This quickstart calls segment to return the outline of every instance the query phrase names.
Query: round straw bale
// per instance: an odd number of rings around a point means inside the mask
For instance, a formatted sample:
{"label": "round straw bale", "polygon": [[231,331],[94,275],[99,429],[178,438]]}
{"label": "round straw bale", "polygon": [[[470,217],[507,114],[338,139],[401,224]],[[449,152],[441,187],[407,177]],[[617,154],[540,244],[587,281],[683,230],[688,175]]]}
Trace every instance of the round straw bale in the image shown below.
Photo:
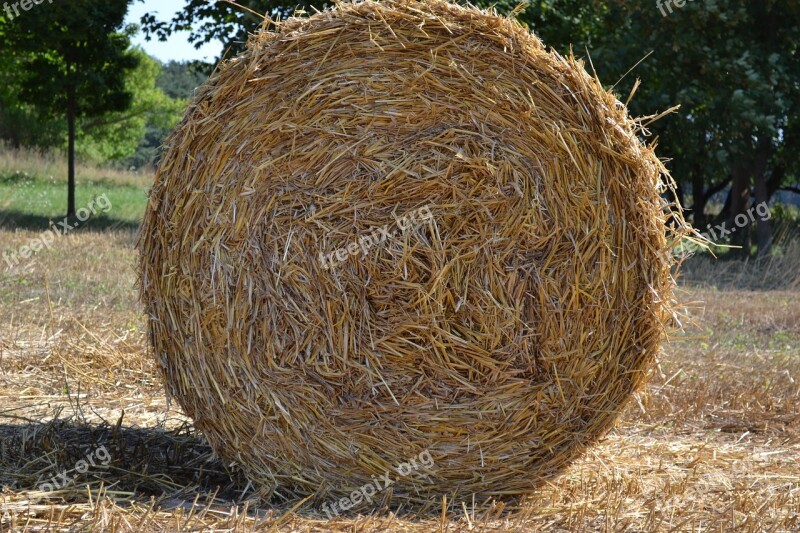
{"label": "round straw bale", "polygon": [[[540,41],[512,19],[438,0],[342,3],[309,17],[290,19],[252,37],[246,52],[223,65],[198,92],[183,121],[167,142],[140,235],[140,286],[154,351],[169,391],[223,459],[240,465],[256,485],[290,499],[311,495],[345,510],[354,500],[419,502],[472,497],[514,498],[531,492],[605,434],[651,369],[671,316],[673,236],[685,230],[679,215],[670,215],[660,194],[672,181],[622,104],[575,60],[547,51]],[[678,216],[678,230],[668,228],[668,216]]]}

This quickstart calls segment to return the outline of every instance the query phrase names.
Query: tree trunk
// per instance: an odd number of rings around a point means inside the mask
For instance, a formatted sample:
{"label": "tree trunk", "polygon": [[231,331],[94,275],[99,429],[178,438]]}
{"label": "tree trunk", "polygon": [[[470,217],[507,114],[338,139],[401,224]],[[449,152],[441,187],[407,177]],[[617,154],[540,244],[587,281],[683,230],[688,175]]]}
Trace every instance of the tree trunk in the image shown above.
{"label": "tree trunk", "polygon": [[[75,205],[75,151],[76,93],[76,89],[74,85],[70,83],[68,87],[67,103],[68,133],[68,200],[67,217],[74,217],[76,212]],[[67,67],[67,75],[71,77],[71,66],[68,62]]]}
{"label": "tree trunk", "polygon": [[728,191],[725,198],[721,211],[710,219],[709,225],[713,227],[728,220],[731,207],[731,201],[733,188],[728,186],[732,182],[732,174],[729,173],[728,178],[707,191],[704,196],[704,202],[707,204],[713,194],[709,194],[710,190],[715,190],[714,194],[723,190],[728,187]]}
{"label": "tree trunk", "polygon": [[[755,201],[756,205],[765,204],[769,201],[769,196],[767,180],[767,170],[770,147],[770,139],[760,141],[754,164]],[[757,225],[756,234],[759,257],[771,254],[772,238],[772,234],[771,225],[769,219],[759,216],[756,221]]]}
{"label": "tree trunk", "polygon": [[692,188],[693,204],[692,208],[693,220],[693,225],[701,232],[706,231],[707,222],[704,211],[707,201],[705,193],[705,182],[703,172],[695,169],[692,174]]}
{"label": "tree trunk", "polygon": [[770,176],[767,182],[767,187],[768,199],[771,199],[774,194],[779,190],[783,184],[784,179],[786,175],[786,171],[785,166],[781,165],[776,167],[773,167],[770,173]]}
{"label": "tree trunk", "polygon": [[738,228],[735,221],[738,215],[744,214],[749,202],[750,191],[749,184],[750,173],[749,165],[736,164],[732,170],[732,182],[730,210],[726,224],[727,230],[731,232],[731,243],[736,246],[740,246],[739,254],[749,255],[749,233],[746,228]]}

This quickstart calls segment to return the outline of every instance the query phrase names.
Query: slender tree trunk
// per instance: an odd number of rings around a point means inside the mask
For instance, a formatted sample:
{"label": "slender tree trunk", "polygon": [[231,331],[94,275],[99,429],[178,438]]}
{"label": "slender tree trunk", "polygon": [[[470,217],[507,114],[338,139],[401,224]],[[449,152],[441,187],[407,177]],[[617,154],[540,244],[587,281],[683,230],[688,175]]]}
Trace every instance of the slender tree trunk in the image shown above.
{"label": "slender tree trunk", "polygon": [[786,171],[785,167],[781,165],[781,166],[774,167],[771,169],[770,176],[767,182],[767,187],[768,199],[771,199],[774,194],[780,189],[783,184],[784,179],[786,175]]}
{"label": "slender tree trunk", "polygon": [[[67,217],[74,217],[76,212],[75,205],[75,161],[76,99],[76,88],[71,82],[68,86],[67,104],[68,132],[68,200]],[[67,76],[71,77],[71,65],[67,62]]]}
{"label": "slender tree trunk", "polygon": [[731,241],[733,245],[742,247],[739,253],[745,255],[749,255],[749,233],[746,228],[738,228],[735,221],[737,216],[744,213],[749,202],[750,192],[749,184],[750,172],[749,165],[736,164],[732,170],[732,182],[730,210],[726,224],[728,231],[731,231]]}
{"label": "slender tree trunk", "polygon": [[705,183],[703,172],[698,172],[696,168],[692,173],[692,185],[693,207],[693,219],[694,227],[698,229],[701,232],[705,231],[707,223],[704,211],[706,206]]}
{"label": "slender tree trunk", "polygon": [[[710,218],[709,225],[714,226],[720,224],[728,220],[731,207],[731,201],[733,188],[729,186],[722,208],[718,214]],[[724,190],[732,181],[732,174],[729,172],[729,178],[720,184],[719,191]],[[712,195],[709,195],[707,190],[704,199],[706,206]]]}

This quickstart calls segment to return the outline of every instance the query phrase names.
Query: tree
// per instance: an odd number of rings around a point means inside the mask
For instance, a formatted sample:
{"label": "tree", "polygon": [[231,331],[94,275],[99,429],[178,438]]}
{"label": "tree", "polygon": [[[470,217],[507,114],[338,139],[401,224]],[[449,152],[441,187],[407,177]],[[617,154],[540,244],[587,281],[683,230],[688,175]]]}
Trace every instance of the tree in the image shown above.
{"label": "tree", "polygon": [[[52,146],[60,143],[61,136],[63,129],[57,120],[49,119],[39,116],[34,107],[20,100],[20,88],[24,74],[22,66],[23,60],[26,56],[20,53],[15,54],[6,54],[0,64],[0,140],[4,144],[17,148],[24,146]],[[4,42],[2,14],[0,16],[0,44]]]}
{"label": "tree", "polygon": [[[796,142],[790,132],[800,101],[800,5],[792,0],[771,0],[763,2],[741,2],[734,0],[686,3],[680,8],[672,4],[671,13],[654,8],[649,2],[644,4],[614,0],[604,21],[603,42],[594,55],[595,65],[601,65],[614,76],[621,75],[647,53],[653,52],[635,71],[644,81],[631,105],[633,113],[650,114],[676,104],[681,104],[680,113],[652,125],[652,131],[659,137],[662,153],[670,154],[672,171],[678,180],[691,186],[695,225],[704,229],[706,203],[711,195],[728,187],[728,201],[717,221],[727,221],[728,228],[735,227],[735,218],[743,216],[751,201],[758,204],[768,201],[781,182],[798,169],[783,156],[788,142]],[[771,242],[770,222],[759,218],[757,232],[759,254],[769,253]],[[749,251],[748,231],[736,231],[732,242]],[[619,85],[623,95],[634,85],[632,77]]]}
{"label": "tree", "polygon": [[192,97],[196,88],[202,85],[207,80],[207,74],[203,71],[202,67],[194,62],[186,62],[170,61],[163,65],[157,80],[157,86],[168,96],[175,99],[184,100]]}
{"label": "tree", "polygon": [[158,75],[157,85],[167,96],[180,100],[184,100],[193,96],[195,90],[203,84],[208,76],[203,71],[202,66],[195,62],[171,61],[161,66],[161,74]]}
{"label": "tree", "polygon": [[[657,115],[679,104],[681,110],[655,122],[645,121],[652,140],[656,140],[678,185],[676,200],[683,206],[688,202],[695,226],[704,231],[707,222],[733,225],[752,203],[766,202],[800,173],[800,164],[794,156],[800,145],[800,4],[795,0],[681,2],[679,7],[675,0],[649,1],[611,0],[540,0],[522,5],[516,0],[478,0],[474,3],[486,7],[491,5],[503,13],[513,13],[540,36],[544,42],[564,55],[571,51],[590,60],[600,79],[624,101],[638,88],[630,104],[632,114],[644,117]],[[324,7],[325,2],[309,0],[296,4],[272,0],[241,0],[244,10],[223,2],[209,3],[197,0],[187,0],[184,8],[171,22],[159,22],[151,17],[143,22],[150,33],[162,37],[176,30],[192,29],[192,25],[203,19],[205,24],[193,30],[192,39],[198,44],[219,38],[237,52],[242,49],[247,33],[256,31],[263,20],[245,9],[277,18],[291,14],[295,5],[305,9]],[[771,233],[769,220],[758,220],[757,235],[759,254],[770,253]],[[706,207],[716,194],[728,192],[722,214],[708,213]],[[749,231],[735,231],[733,241],[749,253]]]}
{"label": "tree", "polygon": [[[654,115],[680,104],[680,111],[648,125],[652,138],[658,140],[659,152],[669,157],[667,164],[678,183],[678,196],[686,195],[695,226],[703,230],[713,214],[706,213],[706,205],[715,194],[728,190],[728,202],[711,224],[725,222],[730,230],[751,204],[765,202],[800,170],[796,158],[790,156],[798,142],[798,111],[800,104],[800,5],[795,0],[686,2],[679,8],[672,0],[659,3],[612,0],[586,2],[575,0],[545,0],[530,4],[519,16],[553,47],[566,54],[572,48],[580,57],[588,54],[602,81],[626,101],[640,78],[641,84],[629,104],[632,114],[640,116]],[[770,221],[759,218],[756,232],[759,254],[769,253],[771,242]],[[748,253],[750,231],[736,231],[732,241]],[[513,0],[504,0],[497,6],[506,10],[513,7]]]}
{"label": "tree", "polygon": [[107,113],[97,117],[84,119],[78,123],[78,132],[81,139],[76,150],[84,158],[102,161],[119,161],[133,156],[148,133],[156,131],[162,132],[158,145],[167,131],[178,123],[189,102],[185,99],[172,99],[157,86],[157,82],[162,73],[162,66],[157,60],[149,56],[142,49],[134,48],[129,52],[137,58],[138,66],[125,75],[125,88],[132,96],[132,104],[127,110]]}
{"label": "tree", "polygon": [[224,57],[230,57],[244,50],[248,35],[260,27],[267,16],[274,20],[287,18],[299,10],[322,9],[328,2],[317,0],[302,0],[291,2],[280,0],[239,0],[236,5],[224,1],[210,2],[206,0],[187,0],[185,7],[169,21],[160,21],[153,15],[149,14],[142,17],[141,22],[148,38],[155,37],[164,40],[173,33],[179,31],[190,31],[190,41],[199,48],[202,44],[214,41],[221,41],[224,46]]}
{"label": "tree", "polygon": [[56,3],[38,7],[36,12],[24,12],[11,20],[2,22],[3,27],[0,33],[6,44],[5,49],[20,59],[21,75],[19,100],[34,106],[45,116],[66,116],[68,133],[68,216],[75,215],[75,144],[77,119],[97,117],[109,112],[123,111],[131,105],[132,96],[125,86],[125,74],[137,66],[137,57],[128,51],[130,45],[129,32],[124,31],[123,24],[129,0],[110,0],[103,2],[88,0],[73,0],[68,3]]}

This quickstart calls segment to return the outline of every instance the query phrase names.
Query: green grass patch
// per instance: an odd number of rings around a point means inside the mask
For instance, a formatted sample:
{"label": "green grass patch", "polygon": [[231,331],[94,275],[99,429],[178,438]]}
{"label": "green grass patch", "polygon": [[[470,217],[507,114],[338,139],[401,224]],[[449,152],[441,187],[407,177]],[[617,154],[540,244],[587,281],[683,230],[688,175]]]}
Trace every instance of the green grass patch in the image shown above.
{"label": "green grass patch", "polygon": [[[67,203],[67,188],[64,182],[53,178],[31,175],[24,172],[0,172],[0,227],[36,230],[45,230],[51,221],[56,223],[64,219]],[[144,186],[110,180],[79,180],[76,185],[76,209],[86,208],[94,202],[94,213],[80,226],[95,229],[127,227],[137,227],[141,221],[147,204],[147,192]]]}

